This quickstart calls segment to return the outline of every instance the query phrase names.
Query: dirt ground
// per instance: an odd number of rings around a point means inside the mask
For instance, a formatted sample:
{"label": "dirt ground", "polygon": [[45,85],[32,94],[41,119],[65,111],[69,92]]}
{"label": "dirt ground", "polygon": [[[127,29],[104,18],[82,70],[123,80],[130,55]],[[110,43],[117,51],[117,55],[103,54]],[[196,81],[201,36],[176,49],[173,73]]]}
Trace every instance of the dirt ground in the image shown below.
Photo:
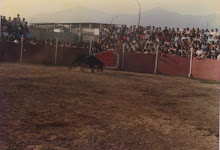
{"label": "dirt ground", "polygon": [[67,67],[26,64],[0,63],[0,150],[7,150],[105,150],[213,150],[217,150],[219,142],[219,96],[220,84],[214,84],[208,81],[187,79],[182,77],[173,77],[158,75],[133,73],[110,70],[106,70],[102,73],[98,72],[93,74],[87,69],[83,72],[77,69],[68,70]]}

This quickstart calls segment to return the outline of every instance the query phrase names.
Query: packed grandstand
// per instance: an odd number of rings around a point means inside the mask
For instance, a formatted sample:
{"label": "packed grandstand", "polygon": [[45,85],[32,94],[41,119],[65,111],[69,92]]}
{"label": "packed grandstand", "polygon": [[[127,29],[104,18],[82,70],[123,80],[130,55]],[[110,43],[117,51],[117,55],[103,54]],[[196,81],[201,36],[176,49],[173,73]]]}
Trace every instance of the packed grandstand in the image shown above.
{"label": "packed grandstand", "polygon": [[[200,58],[208,58],[215,59],[220,57],[220,35],[217,28],[209,30],[207,29],[191,28],[193,29],[186,28],[182,29],[176,28],[177,29],[165,27],[166,28],[151,26],[141,27],[143,26],[136,27],[135,25],[128,27],[125,25],[118,27],[114,25],[110,27],[104,27],[101,29],[99,37],[96,42],[100,45],[102,50],[114,49],[115,50],[122,50],[124,44],[126,50],[130,52],[140,53],[147,54],[156,54],[156,48],[158,45],[158,51],[160,55],[176,55],[186,57],[190,56],[190,49],[192,46],[195,50],[193,55]],[[31,28],[25,20],[25,18],[21,19],[19,14],[14,18],[12,20],[10,16],[7,20],[5,16],[1,16],[1,40],[4,41],[19,43],[23,34],[24,36],[24,42],[28,44],[39,45],[55,46],[57,40],[53,40],[45,39],[44,41],[38,40],[29,33],[29,28]],[[80,43],[59,41],[58,43],[60,47],[88,48],[89,48],[89,42],[84,41]]]}

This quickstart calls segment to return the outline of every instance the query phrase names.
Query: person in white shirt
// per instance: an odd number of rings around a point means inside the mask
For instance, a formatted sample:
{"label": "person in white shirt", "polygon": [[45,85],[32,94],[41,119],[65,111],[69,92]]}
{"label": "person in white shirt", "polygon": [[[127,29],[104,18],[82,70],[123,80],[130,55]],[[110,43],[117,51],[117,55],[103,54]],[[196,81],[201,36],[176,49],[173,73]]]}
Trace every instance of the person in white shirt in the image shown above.
{"label": "person in white shirt", "polygon": [[182,33],[181,32],[178,27],[176,33],[178,34]]}
{"label": "person in white shirt", "polygon": [[137,50],[136,45],[134,44],[131,45],[131,50],[134,52],[138,51]]}
{"label": "person in white shirt", "polygon": [[145,38],[147,41],[150,37],[150,34],[148,30],[147,33],[145,34]]}
{"label": "person in white shirt", "polygon": [[206,50],[208,46],[207,45],[206,43],[202,43],[201,49],[202,48],[204,50]]}
{"label": "person in white shirt", "polygon": [[181,38],[181,41],[186,39],[186,36],[184,34]]}
{"label": "person in white shirt", "polygon": [[209,36],[210,33],[208,29],[206,29],[204,33],[204,35]]}
{"label": "person in white shirt", "polygon": [[189,35],[190,33],[190,31],[188,27],[186,30],[186,35]]}
{"label": "person in white shirt", "polygon": [[213,47],[210,52],[211,52],[211,59],[215,59],[216,55],[216,51],[214,47]]}
{"label": "person in white shirt", "polygon": [[210,34],[208,37],[208,43],[212,43],[210,42],[214,41],[214,39],[212,35]]}
{"label": "person in white shirt", "polygon": [[179,37],[176,33],[174,40],[176,43],[179,39]]}
{"label": "person in white shirt", "polygon": [[213,37],[214,44],[215,43],[219,42],[218,41],[218,37],[216,36],[217,37]]}
{"label": "person in white shirt", "polygon": [[197,58],[204,58],[204,54],[202,49],[198,48],[197,52],[196,50]]}
{"label": "person in white shirt", "polygon": [[25,18],[23,18],[21,23],[23,27],[24,27],[26,23]]}
{"label": "person in white shirt", "polygon": [[216,27],[214,34],[213,33],[214,38],[218,37],[219,36],[218,29]]}
{"label": "person in white shirt", "polygon": [[215,33],[213,29],[212,28],[210,33],[213,37],[214,36],[214,32]]}
{"label": "person in white shirt", "polygon": [[220,45],[217,45],[216,52],[220,54]]}
{"label": "person in white shirt", "polygon": [[218,59],[220,62],[220,53],[217,57],[217,61]]}
{"label": "person in white shirt", "polygon": [[199,35],[200,31],[198,27],[195,32],[195,34]]}
{"label": "person in white shirt", "polygon": [[189,42],[191,39],[189,33],[186,38]]}
{"label": "person in white shirt", "polygon": [[169,46],[170,44],[167,39],[164,43],[165,45]]}

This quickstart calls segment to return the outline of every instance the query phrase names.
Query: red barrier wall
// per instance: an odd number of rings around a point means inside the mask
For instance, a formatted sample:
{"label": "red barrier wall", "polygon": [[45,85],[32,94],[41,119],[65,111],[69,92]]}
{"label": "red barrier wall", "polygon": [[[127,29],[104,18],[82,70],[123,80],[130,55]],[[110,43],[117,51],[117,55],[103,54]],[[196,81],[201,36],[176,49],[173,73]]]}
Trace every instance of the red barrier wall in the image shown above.
{"label": "red barrier wall", "polygon": [[155,55],[142,54],[138,53],[126,52],[124,58],[124,68],[123,70],[127,71],[136,72],[149,73],[153,73],[154,71],[155,59]]}
{"label": "red barrier wall", "polygon": [[15,62],[19,62],[20,58],[20,54],[21,46],[19,44],[11,43],[0,42],[0,60],[3,61]]}
{"label": "red barrier wall", "polygon": [[194,78],[199,78],[204,79],[215,80],[220,81],[220,61],[215,59],[200,59],[194,58],[193,61],[192,70],[192,74]]}
{"label": "red barrier wall", "polygon": [[23,58],[23,62],[28,63],[36,63],[49,64],[53,64],[55,59],[54,54],[54,48],[52,47],[46,46],[42,47],[44,46],[32,45],[24,45]]}
{"label": "red barrier wall", "polygon": [[[23,60],[21,61],[28,63],[37,63],[50,64],[54,64],[55,62],[55,47],[51,46],[28,45],[24,45],[23,58]],[[9,42],[0,42],[0,59],[1,61],[18,62],[20,59],[20,52],[21,46],[22,45]],[[57,54],[57,64],[60,65],[68,65],[71,63],[74,56],[74,54],[89,54],[89,50],[87,49],[83,49],[77,48],[79,49],[73,48],[68,48],[58,47]]]}
{"label": "red barrier wall", "polygon": [[[89,55],[89,49],[81,48],[58,48],[57,57],[57,64],[60,65],[70,65],[71,61],[72,63],[73,57],[76,55],[74,54],[80,55],[84,54],[85,55]],[[56,57],[54,56],[53,56],[54,58]]]}
{"label": "red barrier wall", "polygon": [[190,59],[188,58],[183,57],[179,56],[166,55],[164,56],[159,56],[158,59],[158,67],[157,72],[160,74],[174,75],[179,76],[188,76],[190,63]]}
{"label": "red barrier wall", "polygon": [[[122,55],[121,55],[122,53],[121,51],[114,51],[114,53],[113,53],[113,62],[109,65],[107,67],[110,67],[114,69],[121,69],[121,57]],[[120,61],[118,62],[118,67],[116,67],[117,66],[117,61]],[[115,53],[117,53],[119,56],[117,56]],[[116,68],[114,68],[115,66]],[[120,59],[118,60],[118,59]],[[119,57],[119,58],[118,58]]]}
{"label": "red barrier wall", "polygon": [[[159,56],[158,61],[158,67],[157,71],[161,74],[173,75],[184,76],[188,76],[190,62],[189,58],[186,58],[178,56],[172,56],[169,55],[165,56]],[[124,69],[122,69],[126,71],[137,72],[150,73],[154,73],[155,61],[155,55],[151,55],[147,54],[148,55],[138,53],[126,52],[124,59]],[[55,60],[55,47],[46,46],[28,45],[24,45],[23,58],[23,62],[32,63],[39,63],[54,64]],[[193,60],[192,71],[193,77],[198,78],[220,81],[220,61],[211,59],[200,59],[194,58]],[[20,44],[10,43],[4,42],[0,42],[0,61],[19,62],[20,56]],[[59,47],[57,54],[57,65],[69,65],[73,58],[74,54],[89,54],[89,50],[85,49],[63,48]],[[120,56],[120,61],[118,69],[122,68],[121,67],[122,62],[121,56],[122,58],[121,51],[116,51]],[[114,58],[114,62],[109,66],[116,66],[116,62],[117,60],[115,55]]]}
{"label": "red barrier wall", "polygon": [[[158,64],[157,73],[162,74],[172,75],[183,76],[188,76],[189,70],[190,61],[189,58],[188,58],[177,56],[165,55],[167,56],[159,56],[158,59]],[[127,52],[126,54],[125,52],[124,66],[124,70],[134,72],[139,72],[154,73],[155,63],[155,55],[147,55],[136,53]]]}

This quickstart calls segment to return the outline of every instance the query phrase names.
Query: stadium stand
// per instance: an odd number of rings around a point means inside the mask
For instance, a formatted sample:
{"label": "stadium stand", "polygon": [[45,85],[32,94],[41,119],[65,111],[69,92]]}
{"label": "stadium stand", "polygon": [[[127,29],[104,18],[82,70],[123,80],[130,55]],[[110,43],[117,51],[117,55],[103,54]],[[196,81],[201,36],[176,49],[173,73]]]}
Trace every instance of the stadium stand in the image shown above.
{"label": "stadium stand", "polygon": [[[139,27],[133,26],[128,27],[125,25],[118,27],[114,25],[110,27],[102,27],[98,40],[96,42],[100,45],[102,50],[114,49],[115,50],[121,50],[124,43],[125,43],[125,49],[131,52],[147,54],[156,54],[156,46],[159,45],[158,51],[160,55],[176,55],[186,57],[190,57],[190,48],[192,45],[195,50],[193,55],[198,58],[206,58],[217,59],[220,54],[220,35],[217,28],[212,30],[195,28],[191,29],[187,28],[181,29],[167,28],[166,26],[163,30],[161,27],[149,26],[144,27],[140,26]],[[55,46],[56,40],[51,40],[47,39],[43,40],[38,40],[30,35],[29,30],[28,24],[25,20],[25,18],[21,19],[19,13],[12,21],[10,16],[7,21],[6,16],[1,16],[1,29],[2,41],[7,41],[12,42],[19,43],[22,35],[24,35],[24,42],[28,44],[39,45]],[[65,42],[61,40],[57,43],[59,47],[85,48],[89,48],[89,42],[83,41],[79,43],[69,42]]]}
{"label": "stadium stand", "polygon": [[[9,42],[20,43],[22,35],[24,35],[24,43],[27,44],[45,46],[56,46],[56,39],[49,39],[41,40],[37,40],[36,37],[32,37],[29,31],[29,28],[32,28],[32,26],[28,26],[28,22],[25,21],[25,18],[22,19],[22,22],[20,17],[19,13],[12,21],[10,16],[7,20],[5,16],[1,16],[1,37],[0,41]],[[58,42],[58,46],[60,47],[79,48],[89,48],[89,43],[85,41],[79,42],[80,43],[72,42],[65,42],[61,40]]]}
{"label": "stadium stand", "polygon": [[123,42],[127,45],[125,47],[127,51],[146,54],[155,54],[156,46],[159,45],[159,55],[177,55],[186,57],[190,57],[190,47],[193,46],[195,50],[194,56],[201,58],[211,58],[216,59],[220,52],[220,37],[218,29],[212,30],[211,31],[197,28],[198,29],[192,28],[194,29],[185,28],[181,30],[178,27],[177,29],[164,27],[164,29],[154,27],[154,26],[139,27],[133,26],[127,27],[126,25],[122,25],[121,27],[103,28],[102,29],[100,36],[97,42],[101,45],[103,50],[110,49],[118,49],[116,50],[122,49]]}

